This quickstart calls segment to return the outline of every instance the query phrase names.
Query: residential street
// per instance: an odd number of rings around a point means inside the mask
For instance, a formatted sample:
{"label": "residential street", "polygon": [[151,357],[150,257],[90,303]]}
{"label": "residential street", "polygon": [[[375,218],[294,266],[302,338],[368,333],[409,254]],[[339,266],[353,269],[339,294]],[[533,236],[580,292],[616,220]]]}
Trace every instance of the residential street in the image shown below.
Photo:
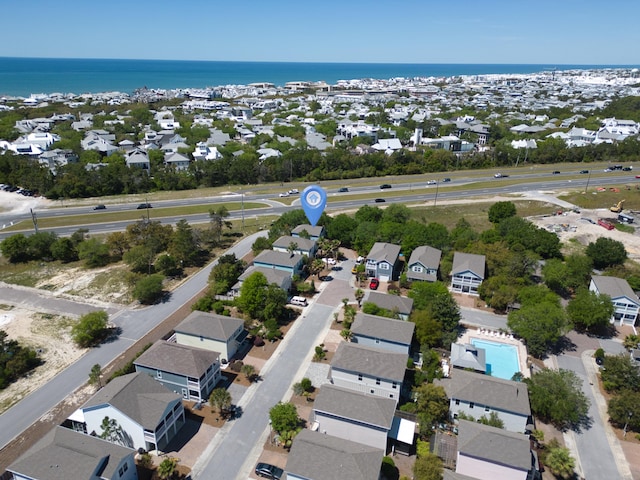
{"label": "residential street", "polygon": [[[93,349],[42,387],[29,395],[0,416],[0,448],[4,447],[13,439],[78,388],[86,383],[92,366],[96,364],[107,365],[138,340],[185,304],[206,285],[210,270],[218,261],[214,261],[175,290],[166,302],[136,310],[124,309],[112,316],[109,320],[123,329],[121,335],[115,340]],[[26,295],[24,289],[0,288],[0,302],[11,304],[17,301],[21,303],[28,302],[36,308],[50,309],[64,313],[65,309],[78,315],[97,308],[90,308],[85,304],[75,304],[66,300],[56,300],[44,295]],[[251,246],[257,237],[266,235],[266,232],[260,232],[243,239],[227,252],[241,258],[251,250]]]}

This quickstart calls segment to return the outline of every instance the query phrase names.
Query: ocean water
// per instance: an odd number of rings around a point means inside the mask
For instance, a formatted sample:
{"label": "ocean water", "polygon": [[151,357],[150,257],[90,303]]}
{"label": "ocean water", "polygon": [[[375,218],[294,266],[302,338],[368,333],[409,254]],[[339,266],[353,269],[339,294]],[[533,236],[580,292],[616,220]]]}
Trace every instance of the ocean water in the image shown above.
{"label": "ocean water", "polygon": [[447,77],[463,75],[498,74],[524,74],[540,72],[553,68],[559,70],[605,68],[631,68],[636,66],[592,65],[471,64],[394,64],[360,63],[309,63],[143,60],[23,58],[0,57],[0,95],[19,96],[41,93],[72,93],[76,94],[115,91],[130,93],[141,87],[165,89],[182,88],[201,88],[232,84],[247,84],[257,82],[269,82],[280,86],[289,81],[324,81],[332,85],[338,81],[364,78],[387,79],[398,77]]}

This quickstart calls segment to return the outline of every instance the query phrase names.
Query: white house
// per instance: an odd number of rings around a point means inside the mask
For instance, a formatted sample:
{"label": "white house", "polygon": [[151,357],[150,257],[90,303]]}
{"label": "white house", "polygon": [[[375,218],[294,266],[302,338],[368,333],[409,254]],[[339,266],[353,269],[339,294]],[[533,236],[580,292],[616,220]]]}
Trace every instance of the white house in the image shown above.
{"label": "white house", "polygon": [[343,342],[339,344],[331,363],[330,373],[331,383],[337,386],[372,395],[393,399],[397,402],[400,397],[406,370],[408,355],[401,353],[393,353],[385,350],[361,346],[356,344]]}
{"label": "white house", "polygon": [[477,420],[483,416],[489,418],[493,411],[503,422],[506,430],[519,433],[525,432],[527,424],[531,423],[531,412],[527,387],[525,383],[502,379],[474,372],[458,369],[454,369],[449,378],[437,379],[433,383],[443,387],[450,401],[449,413],[452,420],[457,420],[458,415],[462,413]]}
{"label": "white house", "polygon": [[121,444],[134,449],[155,450],[163,450],[186,422],[185,414],[182,402],[182,396],[166,388],[145,373],[134,373],[115,378],[100,390],[86,403],[68,418],[74,429],[83,433],[100,435],[103,431],[102,423],[106,416],[115,421],[121,430],[120,439]]}
{"label": "white house", "polygon": [[215,146],[210,146],[203,142],[199,142],[196,147],[192,155],[195,161],[209,161],[221,159],[222,155]]}
{"label": "white house", "polygon": [[474,422],[461,420],[458,427],[456,473],[466,475],[479,480],[534,480],[537,467],[537,460],[530,448],[530,442],[527,436]]}
{"label": "white house", "polygon": [[617,323],[620,325],[628,325],[635,326],[640,308],[640,300],[625,279],[609,276],[592,275],[589,289],[592,291],[602,295],[608,295],[611,299],[615,308],[614,313],[611,319],[611,323]]}
{"label": "white house", "polygon": [[453,260],[452,270],[451,291],[459,293],[466,293],[472,295],[478,295],[478,289],[485,277],[485,256],[467,253],[455,252]]}

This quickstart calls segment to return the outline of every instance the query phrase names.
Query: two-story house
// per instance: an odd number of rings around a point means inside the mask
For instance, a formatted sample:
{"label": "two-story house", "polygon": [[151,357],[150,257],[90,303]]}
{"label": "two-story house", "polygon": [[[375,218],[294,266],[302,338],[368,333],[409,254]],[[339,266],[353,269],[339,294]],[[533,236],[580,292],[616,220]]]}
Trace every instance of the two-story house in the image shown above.
{"label": "two-story house", "polygon": [[100,390],[68,419],[75,430],[85,433],[99,435],[103,433],[102,422],[107,417],[116,422],[119,429],[121,443],[136,450],[141,448],[147,451],[163,450],[186,422],[182,396],[170,390],[145,373],[137,372],[115,378]]}
{"label": "two-story house", "polygon": [[247,332],[244,327],[244,320],[208,312],[194,310],[174,328],[177,344],[195,347],[219,353],[222,361],[231,360],[247,337]]}
{"label": "two-story house", "polygon": [[451,274],[452,278],[451,283],[451,291],[458,293],[464,293],[472,295],[478,295],[478,289],[485,277],[485,256],[483,255],[455,252],[454,255]]}
{"label": "two-story house", "polygon": [[388,434],[392,426],[396,405],[395,400],[352,390],[328,384],[322,387],[315,399],[310,420],[312,428],[324,434],[360,443],[381,449],[386,451]]}
{"label": "two-story house", "polygon": [[61,480],[78,479],[125,480],[137,480],[138,476],[134,459],[135,450],[108,442],[97,437],[87,435],[57,425],[6,469],[13,475],[13,480]]}
{"label": "two-story house", "polygon": [[136,371],[148,374],[169,389],[181,395],[183,399],[196,402],[207,401],[212,390],[221,379],[220,362],[220,354],[217,352],[160,340],[155,343],[134,361]]}
{"label": "two-story house", "polygon": [[272,249],[276,251],[288,253],[292,252],[310,258],[314,258],[318,247],[316,240],[286,235],[280,237],[272,243]]}
{"label": "two-story house", "polygon": [[408,281],[423,281],[434,282],[438,280],[438,273],[440,261],[442,253],[441,250],[428,246],[419,246],[413,250],[408,263],[406,276]]}
{"label": "two-story house", "polygon": [[291,236],[298,238],[304,238],[308,237],[309,239],[317,241],[325,236],[325,230],[323,226],[313,226],[309,224],[302,224],[295,227],[291,232]]}
{"label": "two-story house", "polygon": [[640,308],[640,300],[631,288],[626,280],[618,277],[593,275],[590,283],[589,290],[601,295],[608,295],[613,303],[615,308],[614,313],[610,321],[617,324],[635,326]]}
{"label": "two-story house", "polygon": [[140,168],[140,169],[149,171],[150,167],[150,160],[147,152],[139,148],[135,148],[125,153],[125,160],[127,167],[131,168],[132,167]]}
{"label": "two-story house", "polygon": [[531,423],[531,411],[527,386],[525,383],[502,379],[470,371],[456,369],[451,372],[450,378],[437,379],[433,383],[443,387],[450,401],[449,413],[452,420],[457,420],[458,414],[462,413],[477,420],[482,416],[489,417],[493,411],[503,421],[505,429],[514,432],[521,433],[525,432],[527,424]]}
{"label": "two-story house", "polygon": [[230,295],[238,296],[243,283],[249,276],[256,272],[259,272],[265,276],[268,284],[275,284],[286,292],[290,292],[292,285],[292,277],[288,272],[271,268],[258,267],[254,266],[249,266],[240,276],[236,284],[231,289]]}
{"label": "two-story house", "polygon": [[389,281],[397,279],[399,260],[400,246],[383,242],[375,242],[366,258],[366,272],[369,277],[375,277],[382,281]]}
{"label": "two-story house", "polygon": [[536,455],[531,451],[529,438],[524,435],[470,421],[461,420],[458,427],[456,473],[467,475],[479,480],[533,480],[536,476],[538,465]]}
{"label": "two-story house", "polygon": [[382,461],[384,450],[366,445],[361,443],[334,437],[304,428],[295,438],[288,456],[285,471],[287,480],[313,480],[336,479],[363,480],[379,480]]}
{"label": "two-story house", "polygon": [[344,342],[339,344],[331,363],[330,372],[331,384],[359,392],[394,399],[397,403],[402,393],[408,355],[401,353],[394,353],[384,350]]}
{"label": "two-story house", "polygon": [[301,275],[303,271],[304,263],[304,256],[295,253],[281,252],[270,250],[265,250],[256,256],[252,264],[257,267],[270,268],[283,271],[288,272],[290,276]]}
{"label": "two-story house", "polygon": [[359,345],[387,350],[396,353],[410,354],[412,341],[415,328],[415,323],[373,315],[358,312],[351,327],[351,342]]}

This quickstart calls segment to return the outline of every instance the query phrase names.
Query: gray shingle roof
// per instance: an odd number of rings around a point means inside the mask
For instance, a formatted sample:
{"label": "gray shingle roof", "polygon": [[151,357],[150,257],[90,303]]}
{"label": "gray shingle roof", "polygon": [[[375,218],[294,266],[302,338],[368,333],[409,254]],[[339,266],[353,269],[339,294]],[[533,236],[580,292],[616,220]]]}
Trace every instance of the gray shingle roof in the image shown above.
{"label": "gray shingle roof", "polygon": [[315,247],[316,241],[314,240],[291,236],[285,235],[277,239],[273,244],[273,248],[281,248],[288,249],[291,243],[297,244],[296,250],[309,251]]}
{"label": "gray shingle roof", "polygon": [[324,226],[313,226],[309,224],[302,224],[297,226],[291,231],[292,235],[299,235],[301,232],[306,230],[310,237],[321,237],[324,233]]}
{"label": "gray shingle roof", "polygon": [[412,340],[415,327],[414,323],[358,312],[352,325],[351,330],[352,334],[372,338],[376,338],[406,345],[410,345]]}
{"label": "gray shingle roof", "polygon": [[472,272],[484,280],[485,274],[485,256],[481,255],[458,252],[455,252],[454,255],[452,269],[452,275],[466,271],[470,271]]}
{"label": "gray shingle roof", "polygon": [[134,361],[134,365],[138,365],[153,369],[174,373],[182,376],[186,376],[196,378],[200,378],[213,364],[217,362],[220,354],[217,352],[160,340],[155,343],[139,357]]}
{"label": "gray shingle roof", "polygon": [[376,242],[372,247],[367,257],[367,260],[374,260],[379,263],[380,262],[385,261],[392,265],[394,265],[398,258],[400,251],[400,247],[401,246],[384,242]]}
{"label": "gray shingle roof", "polygon": [[260,263],[291,268],[295,267],[301,260],[302,256],[298,254],[291,254],[287,252],[281,252],[270,250],[263,250],[254,260],[254,264]]}
{"label": "gray shingle roof", "polygon": [[461,344],[455,343],[451,345],[451,362],[452,366],[465,369],[469,368],[484,373],[486,372],[486,351],[482,349],[469,344]]}
{"label": "gray shingle roof", "polygon": [[618,298],[624,296],[630,300],[638,302],[638,298],[626,280],[621,278],[610,276],[603,276],[593,275],[592,280],[599,293],[608,295],[612,298]]}
{"label": "gray shingle roof", "polygon": [[[118,478],[115,470],[124,457],[135,454],[134,450],[108,442],[99,438],[77,432],[57,425],[16,461],[8,467],[9,471],[21,474],[35,479],[50,480],[88,479],[93,472],[97,472],[100,478]],[[104,463],[103,469],[97,468]]]}
{"label": "gray shingle roof", "polygon": [[377,378],[400,382],[404,381],[407,359],[407,354],[393,353],[379,349],[366,347],[346,342],[341,342],[338,347],[331,362],[331,368],[335,370],[341,370],[356,373],[360,373]]}
{"label": "gray shingle roof", "polygon": [[438,270],[442,254],[441,250],[428,246],[419,246],[413,250],[408,263],[408,269],[407,276],[412,279],[432,281],[437,281],[437,275],[429,274],[425,271],[421,272],[416,272],[410,269],[413,265],[417,264],[421,265],[425,268]]}
{"label": "gray shingle roof", "polygon": [[249,266],[246,271],[241,274],[238,280],[240,281],[244,281],[252,274],[256,272],[260,272],[264,275],[266,279],[268,284],[274,283],[281,287],[286,279],[290,279],[291,277],[289,273],[285,271],[281,270],[276,270],[272,268],[263,267]]}
{"label": "gray shingle roof", "polygon": [[396,308],[399,313],[407,315],[410,314],[413,308],[413,299],[396,295],[392,295],[369,290],[364,298],[364,302],[371,302],[381,308],[392,311]]}
{"label": "gray shingle roof", "polygon": [[443,386],[449,398],[454,398],[490,407],[495,409],[527,416],[531,414],[527,385],[524,383],[501,379],[473,372],[457,369],[452,371],[449,378],[435,380],[434,383]]}
{"label": "gray shingle roof", "polygon": [[82,409],[102,405],[110,405],[117,409],[146,429],[154,430],[164,417],[168,407],[182,400],[181,396],[162,385],[146,373],[134,373],[115,378],[99,391],[88,401],[83,405]]}
{"label": "gray shingle roof", "polygon": [[378,480],[384,451],[355,442],[304,429],[295,438],[289,454],[285,471],[305,478],[314,480],[343,478],[353,480]]}
{"label": "gray shingle roof", "polygon": [[192,312],[179,324],[174,329],[175,332],[197,336],[203,336],[204,338],[226,342],[230,339],[239,327],[245,324],[243,320],[237,318],[220,315],[213,313],[197,311]]}
{"label": "gray shingle roof", "polygon": [[529,439],[524,435],[477,423],[460,419],[458,427],[458,450],[460,454],[527,471],[532,467],[533,461]]}
{"label": "gray shingle roof", "polygon": [[393,399],[370,395],[335,386],[328,384],[323,385],[314,402],[313,408],[315,412],[323,413],[380,427],[387,429],[391,428],[397,402]]}

